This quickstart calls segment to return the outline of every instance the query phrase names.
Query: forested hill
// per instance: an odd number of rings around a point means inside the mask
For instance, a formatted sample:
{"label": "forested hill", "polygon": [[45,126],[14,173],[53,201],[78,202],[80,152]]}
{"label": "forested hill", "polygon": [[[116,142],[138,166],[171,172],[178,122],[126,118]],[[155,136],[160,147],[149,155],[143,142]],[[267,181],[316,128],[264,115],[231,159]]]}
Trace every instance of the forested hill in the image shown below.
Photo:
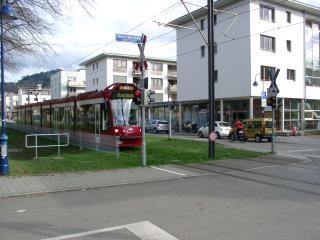
{"label": "forested hill", "polygon": [[49,88],[50,86],[50,76],[60,70],[52,70],[50,71],[42,72],[30,75],[24,76],[23,76],[21,80],[19,80],[16,84],[11,82],[7,83],[5,83],[5,91],[8,92],[13,92],[17,93],[19,88],[31,88],[35,87],[39,84],[41,84],[43,88]]}

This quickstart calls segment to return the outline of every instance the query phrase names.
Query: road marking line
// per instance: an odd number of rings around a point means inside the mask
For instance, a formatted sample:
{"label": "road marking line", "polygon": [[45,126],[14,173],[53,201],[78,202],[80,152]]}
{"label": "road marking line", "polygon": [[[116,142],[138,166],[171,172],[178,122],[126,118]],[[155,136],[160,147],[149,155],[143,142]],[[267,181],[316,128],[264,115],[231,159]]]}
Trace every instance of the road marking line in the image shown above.
{"label": "road marking line", "polygon": [[165,169],[152,166],[150,166],[151,168],[156,169],[158,170],[167,172],[179,175],[184,176],[186,176],[186,174],[181,173],[169,170]]}
{"label": "road marking line", "polygon": [[244,170],[250,170],[248,171],[253,170],[254,170],[266,168],[270,167],[279,166],[278,164],[273,164],[275,165],[269,165],[258,167],[246,169]]}
{"label": "road marking line", "polygon": [[288,150],[283,152],[298,152],[311,151],[316,151],[320,149],[301,149],[299,150]]}
{"label": "road marking line", "polygon": [[293,155],[284,154],[276,153],[277,155],[290,157],[299,158],[306,159],[306,157]]}
{"label": "road marking line", "polygon": [[306,155],[304,156],[316,158],[320,158],[320,156],[316,155]]}
{"label": "road marking line", "polygon": [[19,210],[15,211],[18,213],[23,213],[27,211],[24,209]]}
{"label": "road marking line", "polygon": [[155,225],[148,221],[144,221],[142,222],[113,227],[100,229],[84,232],[66,235],[63,236],[44,239],[42,240],[62,240],[80,237],[96,234],[112,231],[123,229],[126,229],[131,232],[142,240],[179,240]]}
{"label": "road marking line", "polygon": [[127,226],[127,229],[133,233],[142,240],[179,240],[155,225],[148,221],[147,221],[137,224],[131,224]]}

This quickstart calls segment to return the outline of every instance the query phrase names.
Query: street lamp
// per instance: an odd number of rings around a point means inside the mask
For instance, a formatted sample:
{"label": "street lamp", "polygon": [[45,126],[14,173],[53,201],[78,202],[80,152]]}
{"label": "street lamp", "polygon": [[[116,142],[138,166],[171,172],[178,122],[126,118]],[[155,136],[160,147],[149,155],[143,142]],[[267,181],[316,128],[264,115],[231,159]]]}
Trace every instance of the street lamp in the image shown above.
{"label": "street lamp", "polygon": [[[263,79],[261,79],[263,83],[263,89],[261,95],[261,107],[265,107],[267,106],[266,101],[266,96],[267,98],[265,91],[265,80]],[[255,76],[255,80],[254,81],[253,86],[256,87],[259,85],[257,80],[257,76],[260,75],[261,75],[261,73],[257,73]],[[262,112],[264,118],[264,109]]]}
{"label": "street lamp", "polygon": [[4,39],[3,36],[3,21],[6,20],[16,20],[17,18],[16,12],[12,9],[10,5],[6,4],[3,4],[3,1],[1,0],[0,20],[1,36],[1,90],[1,125],[2,129],[0,139],[1,152],[0,167],[0,175],[7,175],[9,171],[8,156],[8,138],[6,134],[5,133],[5,114],[4,93],[4,48],[3,43]]}

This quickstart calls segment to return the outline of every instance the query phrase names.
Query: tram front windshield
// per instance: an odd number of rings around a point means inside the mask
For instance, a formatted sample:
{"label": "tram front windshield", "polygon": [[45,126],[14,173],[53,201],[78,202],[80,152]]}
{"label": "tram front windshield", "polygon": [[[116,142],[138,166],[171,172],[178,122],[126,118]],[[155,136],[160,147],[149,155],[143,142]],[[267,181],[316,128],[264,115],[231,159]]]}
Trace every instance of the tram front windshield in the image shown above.
{"label": "tram front windshield", "polygon": [[110,99],[112,109],[113,121],[114,119],[115,126],[137,125],[136,111],[138,110],[133,107],[133,99],[112,99],[111,101]]}

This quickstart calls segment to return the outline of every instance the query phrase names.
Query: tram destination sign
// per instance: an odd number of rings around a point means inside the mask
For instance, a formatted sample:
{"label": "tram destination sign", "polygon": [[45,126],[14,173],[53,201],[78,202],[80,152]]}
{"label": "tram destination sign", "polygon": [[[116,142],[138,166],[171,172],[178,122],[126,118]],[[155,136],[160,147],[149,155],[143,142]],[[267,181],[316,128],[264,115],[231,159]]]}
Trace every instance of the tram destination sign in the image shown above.
{"label": "tram destination sign", "polygon": [[134,97],[134,93],[132,92],[116,91],[114,93],[113,91],[111,98],[114,99],[133,99]]}

